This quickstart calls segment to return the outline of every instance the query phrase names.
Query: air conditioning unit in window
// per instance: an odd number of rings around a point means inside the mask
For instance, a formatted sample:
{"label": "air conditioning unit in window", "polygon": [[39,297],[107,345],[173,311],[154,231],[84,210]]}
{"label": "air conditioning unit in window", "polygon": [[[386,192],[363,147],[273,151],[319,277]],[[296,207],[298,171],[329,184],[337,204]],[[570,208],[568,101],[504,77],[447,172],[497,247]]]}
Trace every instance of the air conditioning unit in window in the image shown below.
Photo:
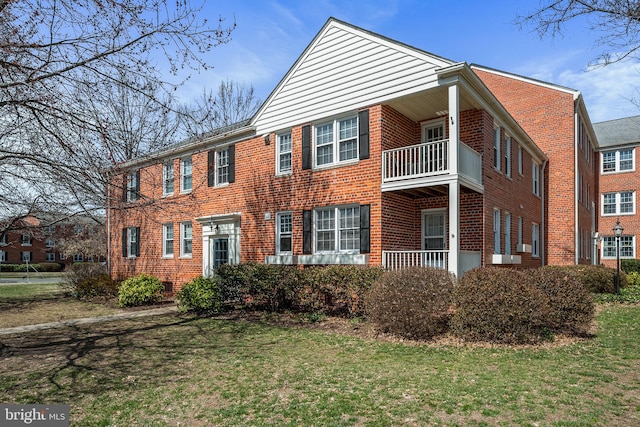
{"label": "air conditioning unit in window", "polygon": [[532,245],[526,244],[518,244],[517,247],[517,252],[524,253],[532,253]]}

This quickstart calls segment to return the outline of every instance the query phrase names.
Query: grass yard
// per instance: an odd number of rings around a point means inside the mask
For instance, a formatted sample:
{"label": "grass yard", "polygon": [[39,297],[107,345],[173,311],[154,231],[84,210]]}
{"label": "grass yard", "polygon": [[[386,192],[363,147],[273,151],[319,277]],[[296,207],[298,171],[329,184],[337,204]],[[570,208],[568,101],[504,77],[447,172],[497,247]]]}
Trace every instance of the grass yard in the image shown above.
{"label": "grass yard", "polygon": [[56,283],[32,284],[0,284],[0,328],[4,328],[43,323],[79,318],[112,314],[119,311],[104,305],[80,301],[64,295],[60,285]]}
{"label": "grass yard", "polygon": [[621,426],[640,425],[640,305],[607,305],[599,313],[597,335],[592,339],[561,345],[547,345],[539,347],[462,346],[458,343],[422,344],[376,339],[357,335],[359,324],[347,322],[341,333],[304,326],[280,326],[259,321],[214,319],[174,315],[90,325],[0,337],[0,402],[70,404],[72,425],[93,426],[217,426],[304,425],[351,426],[428,425]]}

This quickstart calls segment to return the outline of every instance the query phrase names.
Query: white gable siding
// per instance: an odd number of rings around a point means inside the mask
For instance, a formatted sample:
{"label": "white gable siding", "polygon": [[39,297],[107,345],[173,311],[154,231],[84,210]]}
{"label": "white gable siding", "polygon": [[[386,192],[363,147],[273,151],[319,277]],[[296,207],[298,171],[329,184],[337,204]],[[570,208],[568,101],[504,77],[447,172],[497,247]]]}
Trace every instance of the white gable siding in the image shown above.
{"label": "white gable siding", "polygon": [[452,64],[444,60],[336,22],[330,22],[309,47],[272,94],[254,120],[258,134],[264,133],[342,113],[419,91],[437,85],[435,70]]}

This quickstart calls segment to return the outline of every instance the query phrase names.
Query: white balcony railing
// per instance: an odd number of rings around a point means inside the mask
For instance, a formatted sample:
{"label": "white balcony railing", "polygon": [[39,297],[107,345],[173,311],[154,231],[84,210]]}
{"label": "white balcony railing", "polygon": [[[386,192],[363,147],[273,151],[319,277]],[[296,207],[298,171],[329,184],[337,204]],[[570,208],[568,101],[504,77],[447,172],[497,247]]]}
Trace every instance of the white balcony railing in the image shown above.
{"label": "white balcony railing", "polygon": [[389,150],[383,151],[383,182],[422,177],[444,174],[448,173],[448,140],[442,140],[440,141],[432,142]]}
{"label": "white balcony railing", "polygon": [[383,267],[389,270],[396,270],[409,267],[420,266],[429,266],[443,269],[447,269],[448,250],[421,250],[419,251],[383,251]]}
{"label": "white balcony railing", "polygon": [[478,183],[482,183],[482,158],[480,154],[464,143],[460,142],[459,147],[459,165],[460,173],[465,175]]}

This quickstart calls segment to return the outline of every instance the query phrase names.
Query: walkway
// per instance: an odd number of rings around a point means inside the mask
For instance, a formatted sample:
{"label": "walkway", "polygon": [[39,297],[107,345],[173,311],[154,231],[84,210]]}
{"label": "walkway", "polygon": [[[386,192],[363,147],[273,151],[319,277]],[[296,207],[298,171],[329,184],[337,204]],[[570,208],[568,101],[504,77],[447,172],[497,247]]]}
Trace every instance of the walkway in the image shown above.
{"label": "walkway", "polygon": [[47,323],[0,329],[0,336],[5,335],[29,332],[34,331],[54,328],[74,326],[88,324],[104,322],[150,316],[167,314],[177,312],[177,306],[174,305],[170,306],[146,310],[134,311],[102,316],[67,320]]}

